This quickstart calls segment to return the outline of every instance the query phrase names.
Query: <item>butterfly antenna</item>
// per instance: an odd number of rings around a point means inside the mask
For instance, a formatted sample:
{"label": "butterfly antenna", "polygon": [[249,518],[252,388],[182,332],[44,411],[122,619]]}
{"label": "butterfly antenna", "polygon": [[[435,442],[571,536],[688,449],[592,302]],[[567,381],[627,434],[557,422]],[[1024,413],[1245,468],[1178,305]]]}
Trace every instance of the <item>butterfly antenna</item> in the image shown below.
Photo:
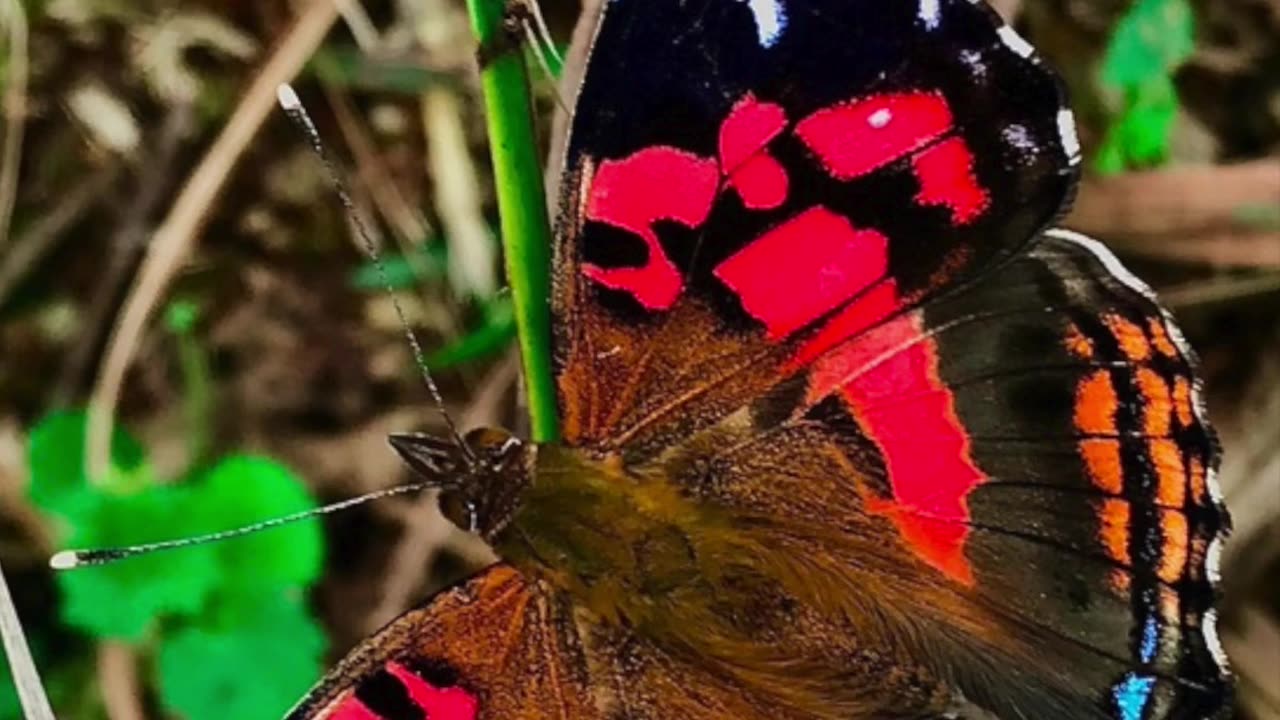
{"label": "butterfly antenna", "polygon": [[423,381],[452,438],[463,452],[469,465],[474,467],[479,461],[458,430],[456,423],[446,409],[442,395],[428,367],[422,346],[408,321],[402,306],[396,297],[388,278],[385,266],[369,231],[355,205],[340,172],[328,153],[313,122],[293,88],[288,83],[279,85],[277,92],[278,102],[285,113],[304,135],[310,147],[324,165],[331,183],[343,207],[363,246],[364,251],[373,263],[392,304],[412,350],[413,356]]}
{"label": "butterfly antenna", "polygon": [[550,63],[554,62],[556,68],[563,68],[564,60],[556,48],[540,8],[535,0],[519,0],[510,6],[507,17],[510,22],[518,24],[533,52],[534,57],[544,74],[551,83],[552,92],[558,106],[566,113],[572,112],[560,92],[558,78]]}
{"label": "butterfly antenna", "polygon": [[526,13],[526,25],[531,18],[537,29],[537,35],[545,51],[555,62],[558,67],[563,67],[564,59],[556,47],[554,41],[537,0],[522,0]]}
{"label": "butterfly antenna", "polygon": [[256,533],[303,520],[330,514],[371,501],[414,492],[429,488],[439,488],[442,484],[419,482],[384,489],[317,508],[302,511],[238,528],[197,536],[124,547],[86,550],[68,550],[55,553],[48,562],[54,570],[67,570],[89,566],[102,565],[128,558],[162,551],[227,540]]}

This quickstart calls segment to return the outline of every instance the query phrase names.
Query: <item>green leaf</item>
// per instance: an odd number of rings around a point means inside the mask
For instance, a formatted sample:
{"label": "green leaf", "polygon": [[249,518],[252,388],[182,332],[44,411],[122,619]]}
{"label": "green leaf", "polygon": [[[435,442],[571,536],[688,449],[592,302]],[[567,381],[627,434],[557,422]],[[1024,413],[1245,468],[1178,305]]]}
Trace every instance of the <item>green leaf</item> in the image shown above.
{"label": "green leaf", "polygon": [[[228,530],[312,509],[317,505],[301,480],[286,467],[270,459],[246,455],[225,457],[192,486],[195,501],[191,521],[194,532],[201,533]],[[257,591],[261,589],[310,585],[321,572],[324,552],[322,528],[318,519],[312,518],[273,529],[218,543],[213,547],[223,570],[224,582],[234,590]]]}
{"label": "green leaf", "polygon": [[430,86],[459,86],[454,74],[430,68],[412,59],[418,56],[407,54],[397,57],[377,57],[356,47],[330,45],[317,51],[309,64],[311,69],[325,84],[340,88],[349,88],[365,91],[402,93],[417,96]]}
{"label": "green leaf", "polygon": [[243,598],[219,608],[197,622],[165,635],[157,657],[160,699],[167,710],[188,720],[232,720],[281,717],[318,678],[322,670],[326,643],[323,631],[308,614],[296,593],[277,592]]}
{"label": "green leaf", "polygon": [[1177,90],[1167,76],[1161,81],[1154,81],[1134,91],[1124,113],[1114,121],[1108,131],[1096,162],[1100,171],[1120,172],[1129,167],[1141,168],[1158,166],[1166,162],[1169,156],[1169,140],[1178,110]]}
{"label": "green leaf", "polygon": [[423,280],[433,280],[442,278],[447,274],[446,245],[441,242],[429,242],[421,245],[412,256],[390,253],[381,256],[382,272],[378,270],[378,264],[371,260],[364,262],[351,273],[349,283],[355,289],[367,292],[383,292],[387,290],[403,290],[415,288]]}
{"label": "green leaf", "polygon": [[516,319],[510,299],[505,296],[499,296],[487,304],[482,323],[462,337],[428,356],[426,360],[428,367],[435,369],[444,369],[493,355],[506,349],[516,336]]}
{"label": "green leaf", "polygon": [[[63,621],[96,637],[139,641],[160,616],[194,614],[201,609],[210,591],[221,583],[216,546],[204,544],[123,560],[109,565],[89,567],[58,573],[56,579],[64,597],[60,611]],[[76,512],[70,545],[79,548],[105,548],[186,537],[192,535],[192,494],[186,487],[158,486],[130,495],[96,494]]]}
{"label": "green leaf", "polygon": [[[31,432],[28,444],[28,462],[30,473],[29,497],[36,506],[47,513],[66,517],[85,501],[85,495],[91,490],[85,476],[84,452],[86,428],[86,413],[82,410],[52,412],[41,420]],[[111,445],[111,476],[102,485],[113,490],[126,490],[148,486],[151,482],[150,470],[145,461],[144,449],[118,424],[114,430]]]}
{"label": "green leaf", "polygon": [[[93,674],[92,665],[84,653],[76,652],[79,648],[67,647],[64,641],[58,644],[58,653],[54,655],[47,651],[43,637],[37,635],[28,638],[45,691],[56,714],[60,717],[90,718],[96,716],[76,711],[84,708],[85,686],[92,681]],[[8,664],[0,653],[0,720],[23,720],[24,716]]]}
{"label": "green leaf", "polygon": [[170,331],[178,335],[185,335],[190,333],[194,328],[199,318],[200,309],[197,303],[189,300],[175,300],[168,305],[165,312],[165,323]]}
{"label": "green leaf", "polygon": [[1105,173],[1119,172],[1128,168],[1154,167],[1167,162],[1170,154],[1170,140],[1179,105],[1173,74],[1194,50],[1194,17],[1188,0],[1137,0],[1113,32],[1103,63],[1101,78],[1103,88],[1112,92],[1116,111],[1095,160],[1096,169]]}
{"label": "green leaf", "polygon": [[1115,89],[1129,89],[1168,77],[1170,73],[1189,58],[1194,49],[1195,21],[1189,0],[1137,0],[1119,23],[1112,35],[1103,62],[1103,82]]}
{"label": "green leaf", "polygon": [[0,720],[21,720],[23,716],[22,710],[7,662],[0,664]]}

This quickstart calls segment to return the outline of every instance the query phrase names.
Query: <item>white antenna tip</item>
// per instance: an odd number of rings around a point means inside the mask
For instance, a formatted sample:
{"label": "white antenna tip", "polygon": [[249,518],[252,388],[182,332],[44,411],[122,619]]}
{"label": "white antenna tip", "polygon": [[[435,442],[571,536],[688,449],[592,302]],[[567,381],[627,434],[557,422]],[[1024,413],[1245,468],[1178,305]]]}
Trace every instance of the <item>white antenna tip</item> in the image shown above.
{"label": "white antenna tip", "polygon": [[49,561],[50,567],[55,570],[67,570],[77,568],[80,564],[77,551],[60,551],[51,557]]}
{"label": "white antenna tip", "polygon": [[289,83],[282,83],[277,88],[277,96],[279,104],[286,110],[293,110],[301,107],[301,102],[298,96]]}

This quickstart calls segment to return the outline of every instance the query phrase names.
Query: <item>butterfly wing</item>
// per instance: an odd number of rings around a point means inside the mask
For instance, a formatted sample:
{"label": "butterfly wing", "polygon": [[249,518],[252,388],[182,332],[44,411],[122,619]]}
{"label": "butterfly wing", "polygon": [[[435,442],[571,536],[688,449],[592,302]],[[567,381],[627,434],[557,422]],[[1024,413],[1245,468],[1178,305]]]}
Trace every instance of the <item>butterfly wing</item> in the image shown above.
{"label": "butterfly wing", "polygon": [[863,603],[848,630],[951,684],[962,698],[1005,717],[1198,718],[1220,711],[1229,687],[1213,631],[1213,557],[1227,519],[1211,488],[1217,449],[1199,411],[1189,352],[1154,298],[1096,243],[1060,233],[1039,237],[1073,190],[1079,149],[1056,81],[1019,37],[981,5],[965,1],[608,0],[580,95],[566,158],[553,299],[560,406],[566,444],[619,459],[641,476],[657,468],[690,494],[778,527],[780,555],[826,554]]}
{"label": "butterfly wing", "polygon": [[834,316],[828,332],[848,335],[979,276],[1026,247],[1036,232],[1054,219],[1075,182],[1078,147],[1057,80],[1031,55],[1029,46],[982,4],[959,0],[892,2],[877,0],[609,0],[572,120],[559,217],[553,304],[564,437],[571,445],[626,448],[633,458],[656,450],[685,430],[713,421],[773,383],[808,331]]}
{"label": "butterfly wing", "polygon": [[319,683],[289,714],[285,720],[397,720],[403,717],[436,720],[654,720],[673,718],[716,720],[731,717],[747,720],[787,720],[793,717],[761,701],[754,701],[731,683],[659,651],[621,630],[600,625],[562,593],[522,575],[510,566],[498,564],[433,597],[425,605],[407,613],[361,644]]}
{"label": "butterfly wing", "polygon": [[[1217,462],[1216,441],[1203,419],[1189,351],[1152,296],[1095,241],[1054,230],[1028,253],[997,271],[992,278],[871,330],[815,359],[794,382],[666,452],[658,468],[695,496],[770,528],[767,545],[844,581],[851,614],[875,620],[853,624],[851,632],[952,682],[963,697],[1007,717],[1078,718],[1212,718],[1227,703],[1229,684],[1212,617],[1217,554],[1227,521],[1211,477]],[[826,589],[804,598],[816,606]]]}

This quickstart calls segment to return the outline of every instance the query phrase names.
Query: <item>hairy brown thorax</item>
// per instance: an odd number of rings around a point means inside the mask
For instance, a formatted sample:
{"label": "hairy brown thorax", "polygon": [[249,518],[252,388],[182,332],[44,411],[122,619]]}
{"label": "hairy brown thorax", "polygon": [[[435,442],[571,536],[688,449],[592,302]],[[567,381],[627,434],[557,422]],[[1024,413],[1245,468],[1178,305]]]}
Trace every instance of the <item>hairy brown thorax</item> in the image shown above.
{"label": "hairy brown thorax", "polygon": [[[858,564],[819,537],[818,527],[786,527],[747,512],[689,497],[659,468],[626,468],[617,456],[594,456],[588,451],[545,445],[528,447],[530,478],[510,521],[493,540],[498,553],[517,568],[570,594],[603,623],[627,629],[668,652],[715,667],[762,695],[822,717],[864,707],[864,693],[872,687],[906,701],[934,707],[947,701],[939,681],[916,664],[896,663],[890,655],[865,650],[872,639],[883,649],[884,630],[875,620],[867,586],[859,587]],[[851,554],[858,549],[842,543]]]}

